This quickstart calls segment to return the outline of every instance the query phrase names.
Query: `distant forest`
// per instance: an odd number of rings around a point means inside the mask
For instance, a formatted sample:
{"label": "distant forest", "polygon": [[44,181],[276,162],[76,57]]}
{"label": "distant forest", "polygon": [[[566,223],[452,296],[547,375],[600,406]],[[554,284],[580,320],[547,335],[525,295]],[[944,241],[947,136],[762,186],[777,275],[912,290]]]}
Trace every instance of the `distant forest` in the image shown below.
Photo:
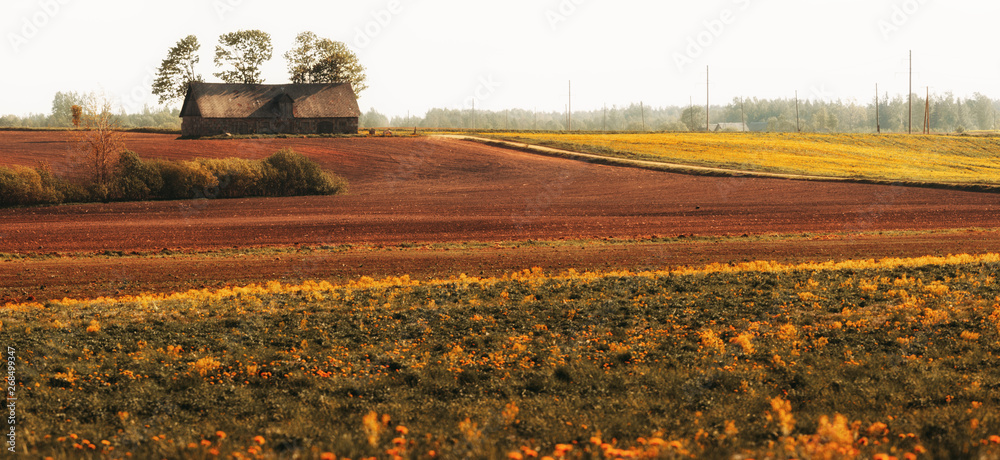
{"label": "distant forest", "polygon": [[[776,132],[876,132],[876,113],[874,101],[864,104],[841,101],[833,102],[798,100],[798,128],[795,99],[751,99],[735,99],[726,105],[711,105],[710,110],[710,125],[745,122],[754,130]],[[388,118],[372,108],[359,120],[362,127],[388,127],[451,128],[493,130],[568,130],[570,121],[565,112],[534,112],[529,110],[485,111],[477,109],[474,117],[471,109],[432,109],[422,116]],[[704,131],[706,124],[704,104],[691,107],[656,107],[635,103],[625,107],[613,106],[585,111],[573,110],[571,130],[596,131]],[[950,93],[930,96],[930,131],[935,132],[958,132],[996,129],[1000,100],[993,100],[978,93],[969,99],[958,98]],[[878,116],[882,132],[907,132],[909,120],[908,99],[902,95],[890,97],[886,94],[880,98]],[[912,105],[912,131],[918,133],[923,131],[925,115],[925,97],[914,95]]]}
{"label": "distant forest", "polygon": [[[725,105],[711,105],[710,110],[710,125],[746,122],[753,130],[776,132],[874,132],[876,128],[875,103],[859,104],[855,102],[799,100],[797,119],[795,99],[750,99],[736,99]],[[429,110],[424,116],[396,117],[389,118],[372,108],[361,116],[360,127],[399,127],[475,129],[492,130],[545,130],[562,131],[570,129],[566,112],[536,112],[520,109],[501,111],[466,110],[437,108]],[[596,131],[687,131],[705,130],[705,105],[654,107],[635,103],[626,107],[612,106],[584,111],[573,111],[571,130]],[[1000,102],[977,93],[973,97],[965,99],[947,93],[931,96],[929,118],[931,132],[961,132],[973,130],[995,130],[998,125],[997,114]],[[0,115],[0,127],[51,128],[72,127],[72,105],[85,105],[89,96],[72,92],[59,92],[54,96],[51,113],[24,116]],[[147,106],[141,112],[129,114],[122,111],[118,116],[119,125],[124,128],[144,128],[180,129],[179,109],[173,108],[151,108]],[[883,132],[907,132],[909,120],[908,100],[902,95],[891,97],[886,93],[879,101],[879,124]],[[918,133],[923,131],[926,104],[924,96],[914,94],[912,108],[912,131]]]}
{"label": "distant forest", "polygon": [[[73,127],[73,113],[72,106],[77,105],[85,108],[95,95],[91,94],[82,94],[75,92],[57,92],[53,98],[52,111],[48,114],[32,114],[22,117],[11,115],[0,115],[0,128],[62,128]],[[116,117],[119,126],[123,128],[141,128],[180,129],[181,121],[179,117],[180,110],[163,107],[153,108],[145,106],[141,112],[129,114],[122,110]]]}

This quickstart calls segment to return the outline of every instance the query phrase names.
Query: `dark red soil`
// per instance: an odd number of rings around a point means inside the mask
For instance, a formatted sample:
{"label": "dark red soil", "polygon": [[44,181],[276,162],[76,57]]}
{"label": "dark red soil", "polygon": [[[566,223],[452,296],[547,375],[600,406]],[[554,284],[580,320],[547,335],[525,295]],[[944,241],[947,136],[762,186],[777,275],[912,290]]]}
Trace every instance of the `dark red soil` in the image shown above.
{"label": "dark red soil", "polygon": [[[997,227],[1000,194],[994,194],[889,186],[748,178],[699,177],[559,159],[452,140],[425,138],[219,140],[215,141],[176,140],[170,135],[130,134],[127,147],[147,157],[181,158],[238,156],[258,159],[286,146],[312,158],[350,181],[350,193],[342,196],[99,204],[0,210],[0,252],[96,251],[106,249],[128,251],[167,248],[210,248],[271,245],[541,239],[691,234],[710,235],[981,227]],[[70,148],[69,133],[0,132],[0,156],[4,162],[30,164],[44,158],[55,166]]]}
{"label": "dark red soil", "polygon": [[349,280],[363,276],[382,277],[406,274],[418,279],[454,276],[461,273],[477,276],[499,276],[509,272],[537,266],[549,271],[626,269],[635,270],[756,260],[771,260],[788,263],[815,261],[972,253],[1000,252],[1000,230],[982,231],[978,230],[930,234],[860,235],[822,235],[815,238],[794,240],[737,238],[720,240],[661,243],[641,242],[625,243],[588,243],[538,246],[434,249],[392,247],[384,249],[353,248],[347,251],[323,250],[283,251],[279,253],[219,254],[176,254],[162,257],[142,256],[109,257],[99,256],[37,258],[0,262],[0,305],[8,301],[31,299],[44,300],[68,297],[91,297],[150,292],[169,292],[272,281],[297,282],[308,279]]}
{"label": "dark red soil", "polygon": [[[95,204],[0,210],[0,253],[26,253],[118,251],[156,251],[163,248],[208,250],[237,247],[467,241],[544,240],[690,234],[703,235],[781,234],[998,227],[999,194],[862,184],[811,182],[774,179],[704,177],[602,165],[530,154],[461,141],[431,138],[373,138],[180,141],[169,135],[129,134],[126,146],[147,158],[233,157],[262,158],[286,146],[310,157],[350,182],[350,193],[338,196]],[[855,254],[891,255],[893,245],[907,255],[947,252],[1000,251],[994,233],[987,237],[952,234],[923,237],[921,241],[895,239],[861,245],[834,245],[825,250],[803,243],[764,246],[732,244],[699,249],[712,253],[708,261],[806,257],[825,260]],[[648,263],[645,249],[628,249],[616,258],[603,251],[541,251],[535,248],[522,251],[508,263],[498,262],[504,251],[443,257],[441,272],[516,269],[534,265],[546,267],[597,266],[606,260],[617,267]],[[123,278],[143,283],[167,283],[167,274],[213,282],[266,279],[286,272],[285,262],[248,264],[245,271],[237,260],[223,260],[219,265],[165,262],[155,267],[125,265]],[[73,134],[62,132],[0,132],[0,164],[32,165],[45,160],[57,171],[72,169]],[[432,260],[415,256],[403,259],[387,256],[358,260],[354,255],[343,265],[365,264],[356,270],[338,270],[334,261],[322,276],[434,272]],[[60,274],[101,282],[90,270],[113,270],[106,277],[116,281],[114,261],[102,269],[79,261],[88,267]],[[655,263],[698,263],[695,257],[658,258]],[[6,276],[0,285],[11,289],[17,282]],[[0,262],[0,276],[14,267]]]}

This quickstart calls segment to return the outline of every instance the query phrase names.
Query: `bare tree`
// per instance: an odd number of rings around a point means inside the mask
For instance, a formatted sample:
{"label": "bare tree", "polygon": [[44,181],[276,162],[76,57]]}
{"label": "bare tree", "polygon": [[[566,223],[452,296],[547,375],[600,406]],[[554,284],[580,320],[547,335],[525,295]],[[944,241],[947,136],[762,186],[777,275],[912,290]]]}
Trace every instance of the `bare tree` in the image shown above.
{"label": "bare tree", "polygon": [[112,112],[112,103],[105,97],[101,95],[92,95],[87,102],[82,118],[83,129],[80,133],[80,152],[88,174],[96,185],[106,186],[110,183],[119,154],[124,148],[124,139],[125,135],[120,129],[118,118]]}

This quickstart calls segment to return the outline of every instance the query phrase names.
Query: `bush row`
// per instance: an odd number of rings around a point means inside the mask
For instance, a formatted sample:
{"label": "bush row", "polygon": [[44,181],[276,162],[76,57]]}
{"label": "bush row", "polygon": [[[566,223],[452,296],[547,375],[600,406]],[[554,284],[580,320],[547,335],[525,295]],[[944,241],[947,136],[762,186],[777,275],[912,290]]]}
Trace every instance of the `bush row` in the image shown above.
{"label": "bush row", "polygon": [[346,192],[346,183],[343,179],[324,171],[313,161],[286,148],[263,160],[227,159],[203,159],[188,161],[144,160],[132,151],[125,151],[120,154],[112,179],[104,184],[78,184],[54,176],[46,165],[33,168],[17,166],[0,168],[0,206],[16,206],[78,202],[168,200],[203,198],[227,198],[277,196],[330,195]]}

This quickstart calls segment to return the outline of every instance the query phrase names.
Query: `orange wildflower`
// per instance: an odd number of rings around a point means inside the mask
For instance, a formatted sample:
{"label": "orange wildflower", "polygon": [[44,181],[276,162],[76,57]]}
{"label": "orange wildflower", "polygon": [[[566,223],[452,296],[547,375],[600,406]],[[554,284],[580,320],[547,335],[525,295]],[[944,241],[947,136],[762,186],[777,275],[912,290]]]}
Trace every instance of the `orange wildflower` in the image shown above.
{"label": "orange wildflower", "polygon": [[573,450],[573,446],[569,444],[558,444],[555,446],[557,453],[557,455],[562,455],[566,452]]}

